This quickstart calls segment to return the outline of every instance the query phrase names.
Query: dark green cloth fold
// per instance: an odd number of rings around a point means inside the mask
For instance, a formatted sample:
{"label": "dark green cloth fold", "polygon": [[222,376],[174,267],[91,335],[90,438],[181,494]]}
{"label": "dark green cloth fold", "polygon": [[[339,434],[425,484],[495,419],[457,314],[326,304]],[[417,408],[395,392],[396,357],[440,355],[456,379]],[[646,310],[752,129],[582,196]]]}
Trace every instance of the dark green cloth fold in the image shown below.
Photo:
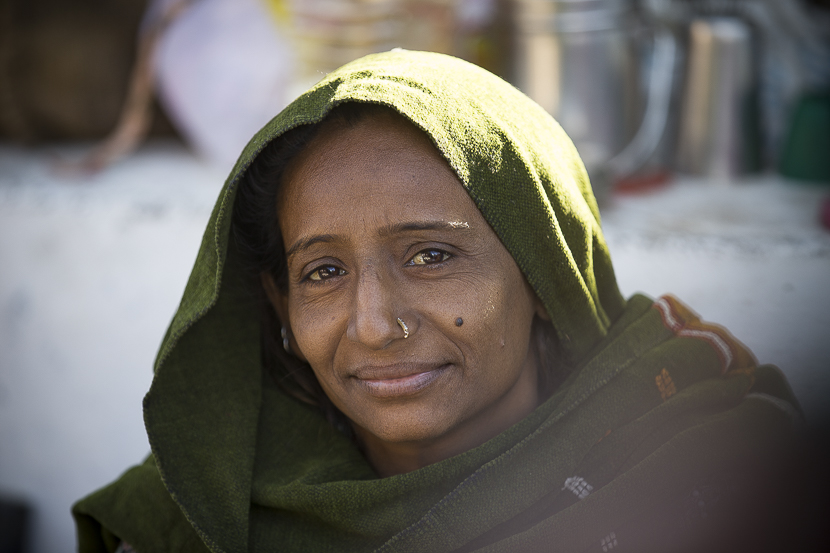
{"label": "dark green cloth fold", "polygon": [[[274,118],[247,146],[219,196],[183,298],[158,355],[153,383],[143,405],[152,454],[149,460],[74,506],[81,551],[111,551],[122,538],[142,553],[161,551],[455,551],[588,550],[618,531],[631,545],[664,534],[671,540],[693,526],[683,515],[665,520],[662,534],[639,529],[655,506],[693,492],[705,479],[739,472],[754,460],[770,458],[790,441],[798,412],[783,376],[771,367],[755,368],[751,356],[722,329],[703,324],[671,297],[654,302],[640,295],[626,302],[620,296],[585,170],[571,142],[548,114],[510,85],[471,64],[438,54],[397,51],[362,58],[331,74]],[[284,395],[263,375],[259,355],[259,313],[246,287],[241,264],[228,233],[237,181],[268,142],[291,128],[320,121],[335,105],[355,101],[391,106],[430,135],[551,314],[571,376],[546,402],[518,424],[474,450],[407,474],[379,480],[353,443],[330,426],[317,411]],[[756,374],[765,387],[753,390]]]}

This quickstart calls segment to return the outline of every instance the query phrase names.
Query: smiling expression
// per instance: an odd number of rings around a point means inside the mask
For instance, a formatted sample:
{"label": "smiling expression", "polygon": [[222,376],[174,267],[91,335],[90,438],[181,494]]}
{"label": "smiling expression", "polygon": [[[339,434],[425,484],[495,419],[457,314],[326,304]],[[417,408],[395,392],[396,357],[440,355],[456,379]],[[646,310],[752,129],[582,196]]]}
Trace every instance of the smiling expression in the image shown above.
{"label": "smiling expression", "polygon": [[265,283],[271,299],[290,331],[295,353],[309,363],[327,396],[350,420],[370,460],[382,465],[383,451],[422,451],[420,465],[462,452],[491,438],[524,417],[537,405],[537,361],[529,344],[534,315],[546,315],[515,262],[471,200],[457,177],[423,132],[398,116],[389,114],[364,120],[352,126],[337,123],[325,124],[317,138],[288,165],[280,194],[278,216],[286,250],[288,273],[287,296]]}

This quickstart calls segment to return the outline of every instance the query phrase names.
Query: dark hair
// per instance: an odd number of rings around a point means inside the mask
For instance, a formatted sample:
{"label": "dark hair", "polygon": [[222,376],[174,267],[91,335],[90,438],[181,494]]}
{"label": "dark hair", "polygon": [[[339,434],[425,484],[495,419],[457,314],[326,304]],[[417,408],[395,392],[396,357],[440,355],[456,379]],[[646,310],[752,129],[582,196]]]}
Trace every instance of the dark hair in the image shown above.
{"label": "dark hair", "polygon": [[[284,245],[277,217],[279,194],[283,175],[290,161],[308,146],[324,127],[327,132],[352,127],[366,119],[394,114],[400,117],[392,108],[377,104],[350,102],[335,107],[322,122],[293,129],[274,140],[261,151],[239,182],[233,211],[232,236],[245,264],[252,288],[262,306],[261,341],[263,366],[285,393],[302,401],[319,407],[327,420],[346,434],[354,436],[348,420],[332,403],[324,392],[310,366],[284,350],[282,345],[281,324],[275,310],[268,300],[261,285],[261,274],[270,275],[279,289],[287,293],[287,271]],[[533,343],[537,357],[547,370],[541,370],[539,376],[539,389],[541,397],[547,397],[567,377],[567,372],[559,361],[557,337],[552,324],[536,317],[533,328]]]}

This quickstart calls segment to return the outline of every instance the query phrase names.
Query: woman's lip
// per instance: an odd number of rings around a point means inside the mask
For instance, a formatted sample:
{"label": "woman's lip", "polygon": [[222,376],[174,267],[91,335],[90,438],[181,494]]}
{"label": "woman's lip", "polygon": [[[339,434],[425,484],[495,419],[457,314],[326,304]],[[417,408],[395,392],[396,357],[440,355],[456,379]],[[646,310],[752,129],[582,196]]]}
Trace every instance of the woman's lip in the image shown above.
{"label": "woman's lip", "polygon": [[358,383],[370,394],[376,397],[391,397],[404,396],[416,393],[430,385],[444,373],[449,365],[443,365],[431,368],[407,368],[402,367],[362,370],[355,377]]}

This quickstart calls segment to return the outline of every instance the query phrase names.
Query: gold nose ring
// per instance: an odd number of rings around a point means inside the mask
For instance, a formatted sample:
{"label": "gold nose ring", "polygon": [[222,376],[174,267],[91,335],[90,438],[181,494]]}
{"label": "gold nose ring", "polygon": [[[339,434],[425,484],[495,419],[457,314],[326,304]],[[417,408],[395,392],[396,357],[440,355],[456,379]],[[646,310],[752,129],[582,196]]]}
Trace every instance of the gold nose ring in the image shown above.
{"label": "gold nose ring", "polygon": [[397,322],[401,327],[404,333],[404,339],[408,338],[409,334],[409,331],[407,326],[401,318],[397,318]]}

